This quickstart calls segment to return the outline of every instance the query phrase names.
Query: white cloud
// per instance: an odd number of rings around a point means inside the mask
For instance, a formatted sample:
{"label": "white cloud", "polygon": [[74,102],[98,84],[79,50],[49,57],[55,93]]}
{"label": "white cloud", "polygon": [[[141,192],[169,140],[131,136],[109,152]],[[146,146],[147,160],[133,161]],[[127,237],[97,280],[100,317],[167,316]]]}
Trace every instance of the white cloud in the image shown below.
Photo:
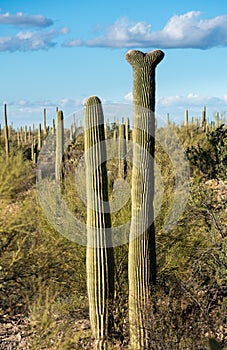
{"label": "white cloud", "polygon": [[[8,113],[9,123],[13,122],[14,127],[25,125],[31,125],[35,122],[35,126],[43,120],[43,109],[46,107],[48,124],[52,122],[52,118],[55,118],[56,106],[64,112],[65,121],[70,121],[74,112],[83,121],[83,108],[85,100],[82,98],[75,99],[67,97],[63,97],[58,100],[29,100],[22,98],[15,101],[0,101],[1,104],[6,103],[8,108]],[[211,121],[214,117],[215,112],[220,112],[220,115],[224,115],[227,111],[227,94],[221,97],[207,96],[201,96],[191,92],[184,96],[177,95],[159,98],[156,103],[156,114],[160,120],[164,119],[165,121],[167,113],[169,113],[172,121],[178,122],[182,122],[184,118],[184,113],[185,109],[189,109],[189,115],[194,117],[201,116],[204,105],[207,107],[207,111],[208,119]],[[130,91],[124,98],[127,108],[128,113],[128,103],[132,101],[133,95]],[[102,100],[103,105],[114,105],[113,101],[108,101]],[[108,118],[108,109],[106,111],[104,106],[105,118]],[[120,112],[122,116],[122,104],[120,108]],[[112,115],[112,109],[111,113],[110,120]]]}
{"label": "white cloud", "polygon": [[185,96],[181,96],[177,95],[173,96],[161,97],[157,102],[158,105],[164,107],[176,106],[179,108],[187,108],[187,106],[196,106],[200,107],[204,105],[211,106],[216,106],[217,108],[222,105],[226,105],[226,98],[225,96],[221,97],[207,96],[203,96],[192,93],[189,93],[189,94]]}
{"label": "white cloud", "polygon": [[[227,113],[227,94],[219,97],[213,96],[205,96],[199,95],[191,92],[186,95],[179,95],[167,96],[159,98],[156,102],[156,115],[162,120],[168,113],[173,121],[178,122],[183,121],[184,115],[184,111],[188,108],[190,116],[201,116],[204,106],[208,107],[207,108],[209,121],[214,118],[214,114],[218,111],[221,115]],[[129,92],[124,96],[124,100],[128,102],[133,102],[133,93]]]}
{"label": "white cloud", "polygon": [[[11,14],[7,12],[3,14],[0,13],[0,25],[14,25],[22,30],[17,33],[12,35],[1,37],[0,35],[0,52],[7,51],[11,52],[20,51],[27,51],[46,50],[50,48],[55,47],[57,43],[55,39],[60,36],[65,35],[69,33],[69,29],[65,27],[58,29],[47,30],[46,28],[53,25],[54,21],[41,15],[30,15],[19,12],[15,14]],[[27,27],[27,32],[23,29]],[[40,28],[35,30],[34,28]]]}
{"label": "white cloud", "polygon": [[127,101],[131,102],[133,99],[133,94],[134,93],[130,92],[124,96],[124,99]]}
{"label": "white cloud", "polygon": [[53,47],[57,44],[55,40],[58,37],[67,34],[66,28],[63,28],[59,30],[39,31],[35,31],[19,32],[14,36],[0,37],[0,52],[3,51],[15,52],[16,51],[29,51],[46,50]]}
{"label": "white cloud", "polygon": [[67,42],[66,42],[61,45],[64,47],[71,47],[80,46],[82,45],[82,41],[80,40],[72,40]]}
{"label": "white cloud", "polygon": [[[34,122],[37,126],[38,123],[42,122],[43,118],[43,109],[46,108],[47,114],[47,119],[49,123],[55,118],[56,110],[56,106],[58,109],[63,111],[65,119],[72,115],[75,111],[80,111],[83,107],[83,99],[73,99],[64,97],[58,100],[29,100],[22,98],[18,100],[12,101],[0,101],[1,104],[6,103],[7,105],[8,117],[10,124],[12,121],[15,128],[26,124],[31,126]],[[83,112],[79,114],[83,116]]]}
{"label": "white cloud", "polygon": [[53,21],[50,19],[40,15],[30,15],[20,12],[11,15],[9,12],[7,12],[3,14],[0,14],[0,24],[6,24],[18,26],[38,27],[47,27],[53,25]]}
{"label": "white cloud", "polygon": [[152,30],[151,24],[144,22],[131,23],[125,18],[117,20],[116,22],[108,27],[103,35],[95,38],[83,41],[76,39],[62,45],[67,47],[78,46],[103,47],[122,48],[146,47],[165,48],[191,48],[206,49],[218,46],[227,46],[227,15],[218,16],[208,19],[201,19],[201,13],[198,11],[193,11],[180,15],[173,15],[161,30],[157,31]]}
{"label": "white cloud", "polygon": [[70,28],[64,27],[60,29],[59,32],[63,34],[68,34],[70,30],[68,29]]}

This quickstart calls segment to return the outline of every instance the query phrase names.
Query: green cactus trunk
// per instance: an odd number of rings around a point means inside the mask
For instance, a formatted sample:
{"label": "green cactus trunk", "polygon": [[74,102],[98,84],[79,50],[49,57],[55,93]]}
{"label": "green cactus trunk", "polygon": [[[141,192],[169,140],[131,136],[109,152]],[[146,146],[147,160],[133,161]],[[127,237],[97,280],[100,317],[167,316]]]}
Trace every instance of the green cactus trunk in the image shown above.
{"label": "green cactus trunk", "polygon": [[18,130],[17,132],[17,142],[18,148],[20,145],[20,134]]}
{"label": "green cactus trunk", "polygon": [[52,125],[51,130],[52,135],[55,135],[55,120],[53,117],[52,121]]}
{"label": "green cactus trunk", "polygon": [[6,158],[10,157],[9,156],[9,132],[8,128],[7,115],[7,106],[8,105],[4,104],[4,130],[5,142],[5,146]]}
{"label": "green cactus trunk", "polygon": [[171,125],[170,116],[168,112],[167,114],[167,126],[170,127]]}
{"label": "green cactus trunk", "polygon": [[41,123],[39,123],[38,126],[38,147],[37,145],[38,152],[40,152],[42,147],[42,132]]}
{"label": "green cactus trunk", "polygon": [[186,108],[185,113],[185,117],[184,124],[187,129],[188,127],[188,111]]}
{"label": "green cactus trunk", "polygon": [[147,329],[149,319],[148,308],[149,298],[151,291],[151,286],[155,283],[156,277],[156,260],[155,233],[153,219],[154,174],[154,146],[155,118],[154,114],[155,106],[155,69],[157,65],[164,57],[164,52],[157,50],[145,54],[139,51],[133,51],[126,53],[126,59],[132,66],[134,74],[134,112],[133,135],[133,154],[132,187],[131,193],[132,201],[132,221],[130,230],[129,253],[129,265],[128,269],[129,279],[129,311],[130,333],[130,342],[132,350],[149,349],[149,335]]}
{"label": "green cactus trunk", "polygon": [[119,164],[118,175],[120,179],[124,179],[126,175],[127,168],[126,155],[126,139],[125,124],[121,124],[119,127],[119,138],[118,142],[119,146],[118,152],[119,160]]}
{"label": "green cactus trunk", "polygon": [[219,112],[216,112],[215,117],[215,126],[217,129],[220,125],[220,123]]}
{"label": "green cactus trunk", "polygon": [[56,150],[55,169],[55,178],[57,182],[61,182],[62,178],[62,164],[64,152],[64,119],[63,112],[61,111],[57,111],[56,114]]}
{"label": "green cactus trunk", "polygon": [[127,116],[125,123],[125,132],[126,144],[127,146],[130,138],[130,124],[129,119]]}
{"label": "green cactus trunk", "polygon": [[207,118],[206,117],[206,108],[204,105],[204,108],[202,112],[202,125],[201,125],[203,129],[203,131],[206,131]]}
{"label": "green cactus trunk", "polygon": [[111,221],[108,200],[108,186],[106,164],[106,152],[104,122],[102,107],[100,100],[95,96],[89,98],[85,104],[84,120],[85,138],[85,152],[86,174],[87,198],[87,238],[88,236],[87,247],[86,263],[87,273],[87,283],[89,302],[90,319],[93,335],[96,339],[95,344],[95,349],[107,349],[108,343],[108,335],[111,324],[111,317],[109,310],[114,291],[114,275],[113,268],[114,264],[113,251],[111,237]]}
{"label": "green cactus trunk", "polygon": [[43,134],[45,138],[47,134],[47,130],[46,115],[46,108],[44,108],[43,123]]}

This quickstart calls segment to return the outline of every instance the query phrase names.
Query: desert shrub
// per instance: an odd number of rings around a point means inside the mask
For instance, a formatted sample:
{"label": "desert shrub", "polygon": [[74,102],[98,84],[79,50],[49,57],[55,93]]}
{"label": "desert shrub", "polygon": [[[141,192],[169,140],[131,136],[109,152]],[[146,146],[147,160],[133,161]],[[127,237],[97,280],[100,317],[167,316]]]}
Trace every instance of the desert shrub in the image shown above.
{"label": "desert shrub", "polygon": [[63,295],[66,297],[74,290],[78,290],[84,294],[86,290],[85,253],[84,248],[76,245],[63,237],[51,227],[43,213],[38,200],[34,183],[35,177],[33,168],[30,162],[23,159],[23,154],[19,151],[15,155],[6,160],[3,155],[0,159],[0,252],[1,259],[0,270],[0,288],[1,312],[6,313],[15,314],[19,312],[27,312],[29,303],[37,297],[38,293],[38,283],[42,281],[44,289],[53,285],[59,290],[59,295]]}
{"label": "desert shrub", "polygon": [[192,166],[192,170],[196,168],[199,169],[203,176],[209,179],[217,179],[226,180],[227,178],[226,167],[227,169],[227,129],[224,124],[214,130],[209,131],[205,134],[203,139],[197,144],[187,148],[187,155],[190,161]]}
{"label": "desert shrub", "polygon": [[32,172],[32,167],[30,162],[24,160],[22,152],[18,152],[7,160],[4,155],[0,156],[0,200],[16,200],[18,195],[21,194],[26,193],[27,190],[31,188],[31,187],[34,182],[35,174],[33,170]]}

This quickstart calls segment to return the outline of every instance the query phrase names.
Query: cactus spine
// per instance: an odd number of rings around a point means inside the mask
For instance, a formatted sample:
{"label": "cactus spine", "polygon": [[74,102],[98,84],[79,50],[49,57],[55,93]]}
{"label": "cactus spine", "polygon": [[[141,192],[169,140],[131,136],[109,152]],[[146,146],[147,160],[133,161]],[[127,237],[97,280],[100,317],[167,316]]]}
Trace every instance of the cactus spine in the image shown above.
{"label": "cactus spine", "polygon": [[55,178],[57,182],[60,182],[62,179],[62,164],[64,152],[64,118],[63,113],[61,110],[56,112],[56,151],[55,170]]}
{"label": "cactus spine", "polygon": [[4,104],[4,132],[5,142],[5,146],[6,158],[10,157],[9,156],[9,133],[8,129],[7,116],[7,106],[8,105]]}
{"label": "cactus spine", "polygon": [[87,196],[87,236],[88,238],[87,245],[86,266],[87,270],[87,283],[89,303],[90,321],[93,334],[96,340],[95,345],[95,349],[107,349],[108,343],[107,344],[108,333],[110,326],[110,318],[109,311],[110,301],[113,296],[114,283],[113,280],[113,249],[111,246],[111,238],[110,234],[111,226],[110,212],[108,209],[108,187],[106,166],[105,162],[106,152],[104,125],[102,106],[99,98],[94,96],[87,99],[85,106],[84,117],[85,139],[85,154],[86,174]]}
{"label": "cactus spine", "polygon": [[149,317],[145,318],[148,312],[147,307],[152,283],[155,283],[156,275],[156,262],[155,233],[153,221],[154,170],[154,165],[152,160],[154,156],[154,137],[155,119],[154,115],[155,105],[155,69],[158,63],[163,59],[164,55],[163,51],[157,50],[145,54],[136,50],[130,50],[126,55],[126,60],[132,65],[134,76],[134,90],[133,94],[134,102],[133,147],[132,191],[131,189],[132,207],[132,221],[130,230],[129,253],[129,306],[130,340],[132,350],[149,349],[149,336],[147,330],[147,324]]}

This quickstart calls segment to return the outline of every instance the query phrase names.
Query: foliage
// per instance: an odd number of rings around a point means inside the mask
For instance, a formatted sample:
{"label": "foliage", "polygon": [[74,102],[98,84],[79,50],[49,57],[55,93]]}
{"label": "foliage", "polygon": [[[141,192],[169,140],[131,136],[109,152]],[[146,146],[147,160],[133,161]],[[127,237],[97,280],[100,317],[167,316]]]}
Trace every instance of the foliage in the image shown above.
{"label": "foliage", "polygon": [[[224,176],[226,127],[222,126],[206,133],[189,126],[187,130],[183,126],[179,127],[175,126],[175,131],[187,150],[193,150],[188,153],[191,166],[191,186],[187,204],[184,212],[175,226],[166,233],[162,228],[172,203],[175,182],[173,165],[170,158],[160,144],[156,143],[156,161],[160,167],[165,191],[160,212],[156,219],[157,283],[147,308],[149,320],[148,328],[153,350],[221,349],[227,346],[226,322],[227,292],[226,288],[227,282],[226,182]],[[91,349],[92,340],[88,317],[88,305],[86,283],[85,248],[68,241],[52,228],[40,208],[35,186],[34,168],[22,151],[16,149],[6,162],[4,151],[0,156],[0,254],[1,258],[0,271],[0,314],[5,315],[21,313],[29,319],[22,345],[22,349],[63,349]],[[109,349],[127,349],[129,342],[128,306],[128,244],[114,248],[115,260],[115,293],[112,309],[114,327]],[[66,170],[62,189],[70,209],[82,219],[86,219],[83,206],[76,193],[72,161]],[[115,227],[130,220],[130,200],[121,211],[112,214],[111,220]],[[118,176],[117,161],[111,160],[107,165],[107,169],[111,174],[109,189],[112,197],[113,182]],[[205,164],[202,159],[204,150],[213,159],[215,168],[213,173],[209,162]],[[130,163],[126,180],[130,183],[131,175]],[[171,139],[166,137],[167,149],[171,149]],[[194,162],[192,155],[196,148],[198,159]],[[165,135],[166,129],[157,131]]]}
{"label": "foliage", "polygon": [[186,152],[193,167],[197,167],[201,172],[207,179],[216,179],[227,180],[227,171],[226,173],[227,165],[227,128],[223,124],[215,130],[210,131],[204,136],[204,140],[196,145],[188,148]]}
{"label": "foliage", "polygon": [[59,292],[66,296],[75,288],[83,293],[86,291],[85,262],[85,252],[83,247],[78,247],[73,243],[68,241],[56,232],[53,229],[44,217],[40,207],[32,180],[34,181],[34,175],[32,167],[25,161],[23,161],[20,152],[9,160],[5,168],[1,158],[2,163],[1,172],[4,181],[1,182],[0,191],[2,195],[0,203],[0,247],[1,263],[0,288],[1,312],[5,313],[14,314],[20,312],[28,313],[28,305],[38,294],[37,284],[42,281],[44,289],[50,285],[54,285]]}
{"label": "foliage", "polygon": [[34,172],[32,171],[32,167],[30,163],[24,159],[24,154],[20,151],[6,159],[4,155],[0,155],[0,198],[6,200],[16,200],[18,195],[26,192],[31,186],[34,181]]}

